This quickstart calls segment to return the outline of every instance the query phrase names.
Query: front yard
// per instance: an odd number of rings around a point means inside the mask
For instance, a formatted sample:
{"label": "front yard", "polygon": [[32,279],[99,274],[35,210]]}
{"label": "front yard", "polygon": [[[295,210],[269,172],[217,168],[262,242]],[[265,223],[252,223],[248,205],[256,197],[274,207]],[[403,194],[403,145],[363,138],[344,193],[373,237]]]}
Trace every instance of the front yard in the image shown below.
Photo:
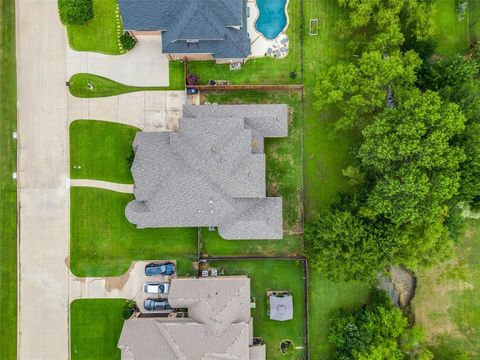
{"label": "front yard", "polygon": [[122,312],[125,301],[124,299],[82,299],[73,301],[70,306],[70,322],[71,356],[72,360],[120,360],[121,353],[117,346],[124,320],[122,316]]}
{"label": "front yard", "polygon": [[73,274],[79,277],[95,276],[99,277],[110,276],[119,276],[127,270],[133,260],[168,259],[176,259],[179,264],[179,275],[193,275],[191,263],[196,260],[197,252],[197,228],[171,228],[137,229],[126,220],[124,212],[126,204],[133,199],[133,195],[94,188],[72,187],[70,191],[71,199],[71,211],[70,268]]}
{"label": "front yard", "polygon": [[[248,275],[251,279],[251,296],[255,298],[256,307],[251,311],[254,323],[254,336],[264,337],[266,345],[268,359],[303,359],[305,352],[304,283],[303,265],[301,261],[291,260],[278,260],[262,259],[260,260],[241,260],[215,261],[211,263],[211,267],[223,270],[225,275]],[[289,290],[293,296],[294,315],[293,319],[282,322],[270,320],[267,314],[266,290]],[[296,350],[289,356],[283,355],[280,351],[280,343],[284,340],[292,340]]]}
{"label": "front yard", "polygon": [[100,180],[126,184],[133,183],[133,180],[130,169],[130,163],[133,151],[132,146],[133,141],[136,134],[140,130],[134,127],[117,123],[104,121],[86,120],[76,120],[70,124],[69,130],[70,142],[70,177],[73,179],[87,179]]}

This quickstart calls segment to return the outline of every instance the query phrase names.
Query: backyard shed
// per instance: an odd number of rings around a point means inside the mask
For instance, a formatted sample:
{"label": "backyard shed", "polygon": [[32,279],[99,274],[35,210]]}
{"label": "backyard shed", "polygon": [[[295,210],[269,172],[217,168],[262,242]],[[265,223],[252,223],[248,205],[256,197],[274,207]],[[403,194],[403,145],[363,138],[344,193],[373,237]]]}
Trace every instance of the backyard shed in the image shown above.
{"label": "backyard shed", "polygon": [[293,299],[291,294],[279,294],[273,293],[269,295],[269,309],[270,319],[280,321],[284,321],[293,319]]}

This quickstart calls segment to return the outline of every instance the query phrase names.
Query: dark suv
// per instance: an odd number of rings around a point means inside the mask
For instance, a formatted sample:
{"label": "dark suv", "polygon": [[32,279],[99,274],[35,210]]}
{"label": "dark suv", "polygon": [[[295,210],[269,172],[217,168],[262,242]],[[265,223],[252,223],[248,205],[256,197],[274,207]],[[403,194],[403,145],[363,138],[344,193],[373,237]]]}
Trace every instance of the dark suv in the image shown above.
{"label": "dark suv", "polygon": [[151,263],[145,266],[145,275],[148,276],[153,276],[170,275],[174,274],[175,270],[175,265],[172,263],[159,264],[153,263]]}
{"label": "dark suv", "polygon": [[168,310],[172,308],[166,299],[157,299],[149,298],[144,300],[144,306],[145,310],[149,311],[162,310]]}

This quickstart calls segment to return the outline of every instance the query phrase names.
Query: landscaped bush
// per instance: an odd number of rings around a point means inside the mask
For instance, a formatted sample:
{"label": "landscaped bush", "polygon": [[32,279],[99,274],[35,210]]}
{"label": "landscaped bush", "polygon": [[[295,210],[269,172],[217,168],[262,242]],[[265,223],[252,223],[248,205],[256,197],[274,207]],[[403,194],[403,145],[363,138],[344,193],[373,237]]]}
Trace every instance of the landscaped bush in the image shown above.
{"label": "landscaped bush", "polygon": [[195,86],[200,84],[200,80],[198,76],[194,74],[190,73],[189,73],[186,78],[187,85]]}
{"label": "landscaped bush", "polygon": [[58,0],[59,12],[60,18],[63,24],[68,25],[83,25],[93,18],[93,4],[92,0]]}
{"label": "landscaped bush", "polygon": [[122,315],[125,320],[129,319],[134,312],[136,308],[136,304],[135,301],[131,300],[125,300],[122,311]]}
{"label": "landscaped bush", "polygon": [[130,50],[135,46],[136,42],[137,42],[135,38],[133,38],[129,33],[125,33],[120,37],[120,41],[122,46],[124,50]]}

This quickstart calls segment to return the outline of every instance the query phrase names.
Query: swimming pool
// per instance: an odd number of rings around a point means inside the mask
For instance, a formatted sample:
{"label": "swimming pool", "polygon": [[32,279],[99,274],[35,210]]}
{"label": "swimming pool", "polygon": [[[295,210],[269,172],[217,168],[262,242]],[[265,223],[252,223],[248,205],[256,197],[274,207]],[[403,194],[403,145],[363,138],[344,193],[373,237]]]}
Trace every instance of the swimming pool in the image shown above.
{"label": "swimming pool", "polygon": [[285,28],[287,24],[286,5],[287,0],[256,0],[257,5],[259,10],[259,16],[256,21],[255,25],[256,29],[264,35],[266,39],[272,40],[276,38]]}

